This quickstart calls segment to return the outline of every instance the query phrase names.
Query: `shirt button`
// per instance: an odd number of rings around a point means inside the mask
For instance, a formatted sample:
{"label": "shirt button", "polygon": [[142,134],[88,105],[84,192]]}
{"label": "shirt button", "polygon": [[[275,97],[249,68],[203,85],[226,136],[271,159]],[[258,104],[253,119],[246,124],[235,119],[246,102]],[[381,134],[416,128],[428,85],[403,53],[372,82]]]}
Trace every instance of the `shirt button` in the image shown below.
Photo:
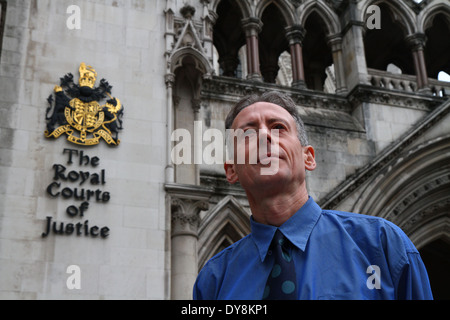
{"label": "shirt button", "polygon": [[272,250],[269,250],[268,253],[268,255],[271,255],[272,254]]}

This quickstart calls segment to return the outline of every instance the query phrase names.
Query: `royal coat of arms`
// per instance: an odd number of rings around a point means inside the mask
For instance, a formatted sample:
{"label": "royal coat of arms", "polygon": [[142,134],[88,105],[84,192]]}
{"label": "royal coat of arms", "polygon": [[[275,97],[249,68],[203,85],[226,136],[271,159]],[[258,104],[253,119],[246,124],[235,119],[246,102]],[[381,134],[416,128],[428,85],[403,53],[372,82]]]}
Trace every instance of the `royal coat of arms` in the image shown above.
{"label": "royal coat of arms", "polygon": [[[101,79],[99,87],[94,88],[96,80],[97,72],[91,67],[82,62],[79,69],[80,76],[78,85],[74,83],[71,72],[60,79],[60,85],[55,86],[54,93],[49,96],[48,100],[49,106],[46,113],[47,127],[44,135],[48,138],[58,138],[64,134],[68,135],[67,140],[75,144],[88,146],[97,145],[102,138],[107,144],[115,146],[119,145],[120,141],[118,137],[119,132],[122,128],[122,118],[124,109],[119,99],[112,97],[111,92],[112,88],[105,79]],[[104,105],[100,105],[100,101],[108,97],[109,98]]]}

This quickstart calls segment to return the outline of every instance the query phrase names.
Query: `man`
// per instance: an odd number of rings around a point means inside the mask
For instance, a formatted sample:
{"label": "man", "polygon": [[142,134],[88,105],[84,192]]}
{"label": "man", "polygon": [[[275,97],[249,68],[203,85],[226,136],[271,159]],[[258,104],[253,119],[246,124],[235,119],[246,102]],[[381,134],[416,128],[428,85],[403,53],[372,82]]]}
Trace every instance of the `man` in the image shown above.
{"label": "man", "polygon": [[[275,139],[279,150],[272,153],[273,147],[269,147],[262,154],[246,139],[240,139],[234,147],[234,159],[224,164],[227,180],[232,184],[239,181],[247,195],[252,214],[251,221],[251,233],[210,259],[201,271],[194,286],[194,299],[418,299],[433,299],[426,270],[418,252],[406,235],[395,225],[381,218],[357,214],[321,209],[308,194],[305,177],[306,171],[313,171],[316,166],[314,150],[308,143],[303,123],[296,110],[295,103],[287,96],[274,92],[268,92],[260,96],[254,95],[243,99],[232,109],[226,120],[226,129],[263,132],[262,138],[271,146]],[[262,159],[277,161],[277,167],[272,174],[261,174],[261,170],[268,167],[269,163]],[[245,161],[236,161],[238,152],[245,152]],[[248,161],[254,151],[259,156],[256,162]]]}

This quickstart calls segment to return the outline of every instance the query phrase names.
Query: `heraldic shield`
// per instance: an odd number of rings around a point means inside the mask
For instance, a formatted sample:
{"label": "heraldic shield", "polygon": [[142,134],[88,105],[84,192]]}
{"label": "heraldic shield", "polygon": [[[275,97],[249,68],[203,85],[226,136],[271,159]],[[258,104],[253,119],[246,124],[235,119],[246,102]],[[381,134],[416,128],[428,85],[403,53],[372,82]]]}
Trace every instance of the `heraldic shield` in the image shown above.
{"label": "heraldic shield", "polygon": [[[81,63],[79,70],[80,76],[78,85],[73,82],[73,75],[70,73],[60,79],[60,85],[55,86],[54,91],[47,100],[50,106],[46,110],[47,129],[44,134],[48,138],[58,138],[64,134],[68,135],[67,140],[76,144],[90,146],[99,144],[101,138],[109,145],[117,146],[121,143],[118,137],[119,132],[122,128],[122,118],[124,109],[119,99],[112,97],[111,92],[112,88],[105,79],[101,79],[99,87],[94,88],[97,75],[96,71],[90,66],[86,66],[86,63]],[[100,101],[108,97],[110,98],[105,105],[100,105]]]}

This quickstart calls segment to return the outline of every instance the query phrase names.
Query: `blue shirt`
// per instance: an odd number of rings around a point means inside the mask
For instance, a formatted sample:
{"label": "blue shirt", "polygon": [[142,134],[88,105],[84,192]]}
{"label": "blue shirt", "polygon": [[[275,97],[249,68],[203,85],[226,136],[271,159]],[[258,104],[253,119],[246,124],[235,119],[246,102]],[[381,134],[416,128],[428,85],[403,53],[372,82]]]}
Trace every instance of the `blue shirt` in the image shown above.
{"label": "blue shirt", "polygon": [[[416,248],[400,228],[382,218],[358,214],[321,209],[310,197],[306,204],[278,229],[294,244],[293,253],[299,290],[298,299],[433,299],[425,267]],[[262,298],[265,285],[273,264],[273,259],[269,247],[277,227],[257,223],[251,217],[251,233],[210,259],[198,275],[193,292],[194,300],[222,300],[235,299],[258,300]]]}

